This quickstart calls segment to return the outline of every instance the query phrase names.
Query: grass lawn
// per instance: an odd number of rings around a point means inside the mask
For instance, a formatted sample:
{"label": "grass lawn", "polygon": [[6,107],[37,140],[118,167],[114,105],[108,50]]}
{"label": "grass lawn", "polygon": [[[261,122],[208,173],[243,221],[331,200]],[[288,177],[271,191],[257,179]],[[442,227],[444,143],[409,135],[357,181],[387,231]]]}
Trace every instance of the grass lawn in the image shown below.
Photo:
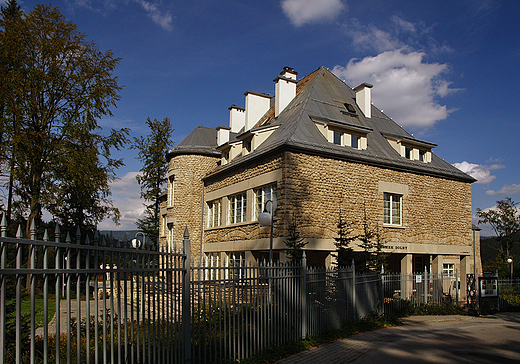
{"label": "grass lawn", "polygon": [[[43,327],[44,317],[44,302],[43,295],[37,295],[35,299],[35,328]],[[48,296],[48,322],[50,323],[54,315],[55,311],[55,296],[50,294]],[[30,315],[31,309],[31,299],[29,294],[22,299],[22,315]]]}

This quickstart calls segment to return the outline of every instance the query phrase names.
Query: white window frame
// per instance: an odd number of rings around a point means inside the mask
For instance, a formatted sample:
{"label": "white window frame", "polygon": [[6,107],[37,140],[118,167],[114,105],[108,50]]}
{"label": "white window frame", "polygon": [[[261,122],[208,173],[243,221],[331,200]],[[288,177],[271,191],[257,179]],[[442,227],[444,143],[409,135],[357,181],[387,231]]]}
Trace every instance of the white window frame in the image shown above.
{"label": "white window frame", "polygon": [[[272,202],[272,207],[276,207],[277,203],[277,187],[276,183],[274,183],[254,189],[255,206],[254,215],[254,220],[257,220],[259,215],[263,212],[265,205],[266,201],[271,200]],[[276,216],[276,208],[274,208],[273,216]]]}
{"label": "white window frame", "polygon": [[[384,197],[383,221],[384,225],[395,226],[402,226],[402,195],[393,193],[389,193],[385,192]],[[398,209],[398,213],[394,210]]]}
{"label": "white window frame", "polygon": [[222,225],[222,201],[223,200],[219,199],[217,200],[209,201],[208,204],[208,228],[210,228],[217,227]]}
{"label": "white window frame", "polygon": [[245,222],[247,221],[247,195],[246,191],[238,194],[230,196],[229,199],[229,224],[233,224]]}
{"label": "white window frame", "polygon": [[167,199],[168,203],[168,207],[172,207],[174,206],[175,184],[175,176],[173,175],[168,178],[168,194]]}
{"label": "white window frame", "polygon": [[455,264],[453,263],[443,263],[443,265],[442,272],[444,276],[451,277],[455,277]]}

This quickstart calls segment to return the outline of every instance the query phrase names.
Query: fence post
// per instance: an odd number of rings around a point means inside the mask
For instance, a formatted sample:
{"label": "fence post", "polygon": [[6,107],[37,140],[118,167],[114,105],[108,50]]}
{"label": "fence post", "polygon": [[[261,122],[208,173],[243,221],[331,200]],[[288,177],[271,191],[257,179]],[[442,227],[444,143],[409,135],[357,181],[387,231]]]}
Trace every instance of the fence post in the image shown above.
{"label": "fence post", "polygon": [[182,301],[182,313],[183,335],[183,351],[184,363],[188,364],[191,363],[191,325],[190,302],[190,272],[190,244],[188,228],[186,226],[184,234],[183,245],[184,258],[183,265],[183,278]]}
{"label": "fence post", "polygon": [[428,289],[429,285],[428,280],[428,273],[426,265],[424,268],[424,303],[427,304],[428,304]]}
{"label": "fence post", "polygon": [[[6,291],[6,279],[3,274],[0,278],[0,362],[3,363],[5,362],[5,313]],[[5,270],[6,266],[6,244],[0,241],[0,268]],[[4,211],[0,227],[1,237],[7,237],[7,221],[5,212]]]}
{"label": "fence post", "polygon": [[353,321],[357,320],[357,310],[356,291],[356,273],[355,262],[353,258],[352,260],[351,266],[352,268],[352,296],[353,316]]}
{"label": "fence post", "polygon": [[301,272],[302,276],[301,281],[301,321],[301,338],[305,338],[307,335],[307,277],[307,269],[306,254],[304,250],[303,253],[301,268]]}
{"label": "fence post", "polygon": [[459,291],[458,274],[458,269],[456,269],[455,281],[456,295],[456,304],[458,307],[459,303]]}

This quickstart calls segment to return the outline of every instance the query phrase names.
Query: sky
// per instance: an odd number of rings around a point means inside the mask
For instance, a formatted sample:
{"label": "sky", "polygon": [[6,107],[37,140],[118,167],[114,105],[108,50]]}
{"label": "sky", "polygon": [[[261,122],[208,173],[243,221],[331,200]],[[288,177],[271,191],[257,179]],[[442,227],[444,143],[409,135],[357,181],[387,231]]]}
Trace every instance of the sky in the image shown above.
{"label": "sky", "polygon": [[[513,0],[437,0],[433,1],[347,0],[175,0],[53,0],[49,5],[59,7],[60,12],[103,51],[110,50],[122,60],[114,72],[123,90],[113,116],[99,120],[103,129],[129,127],[131,137],[147,135],[146,118],[170,118],[175,129],[172,138],[176,145],[198,125],[213,127],[229,124],[229,105],[245,106],[244,92],[249,90],[274,95],[274,79],[285,65],[294,68],[300,79],[321,66],[326,66],[353,88],[364,82],[372,84],[372,99],[374,104],[419,139],[437,144],[436,154],[477,179],[472,186],[472,209],[488,209],[507,196],[520,202],[520,173],[518,137],[520,133],[519,107],[520,49],[520,2]],[[143,210],[135,177],[141,167],[134,150],[126,150],[120,154],[126,165],[118,170],[119,180],[112,184],[113,201],[122,213],[121,225],[115,226],[110,219],[100,224],[99,229],[134,229],[136,220]],[[18,1],[24,11],[31,11],[39,1]],[[493,235],[490,228],[482,225],[482,235]]]}

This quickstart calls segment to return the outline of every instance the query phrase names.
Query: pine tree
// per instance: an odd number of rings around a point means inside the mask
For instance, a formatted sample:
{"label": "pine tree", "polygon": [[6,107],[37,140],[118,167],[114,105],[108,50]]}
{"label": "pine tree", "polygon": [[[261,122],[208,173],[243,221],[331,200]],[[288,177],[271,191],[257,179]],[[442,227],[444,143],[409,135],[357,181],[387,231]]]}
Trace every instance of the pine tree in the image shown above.
{"label": "pine tree", "polygon": [[335,264],[339,267],[343,267],[350,266],[354,257],[353,249],[351,245],[358,237],[355,235],[353,235],[353,222],[347,222],[343,216],[340,208],[338,226],[337,224],[338,232],[338,237],[334,238],[335,242],[334,243],[337,249],[336,257],[337,259]]}
{"label": "pine tree", "polygon": [[171,135],[174,130],[171,125],[170,118],[167,117],[161,120],[154,119],[153,122],[149,117],[146,123],[150,130],[150,134],[145,137],[134,138],[134,143],[131,148],[139,151],[137,159],[143,164],[139,174],[136,178],[141,188],[141,198],[150,203],[145,205],[146,209],[144,218],[140,219],[136,222],[137,227],[142,231],[146,233],[153,242],[157,242],[159,235],[159,228],[160,206],[159,198],[167,182],[168,162],[166,158],[166,154],[173,145],[170,139]]}
{"label": "pine tree", "polygon": [[301,237],[297,228],[297,223],[296,218],[293,214],[293,218],[290,222],[288,228],[288,233],[289,233],[288,237],[284,242],[288,249],[286,251],[289,262],[295,262],[300,261],[303,257],[303,248],[309,243],[304,241],[306,240]]}

